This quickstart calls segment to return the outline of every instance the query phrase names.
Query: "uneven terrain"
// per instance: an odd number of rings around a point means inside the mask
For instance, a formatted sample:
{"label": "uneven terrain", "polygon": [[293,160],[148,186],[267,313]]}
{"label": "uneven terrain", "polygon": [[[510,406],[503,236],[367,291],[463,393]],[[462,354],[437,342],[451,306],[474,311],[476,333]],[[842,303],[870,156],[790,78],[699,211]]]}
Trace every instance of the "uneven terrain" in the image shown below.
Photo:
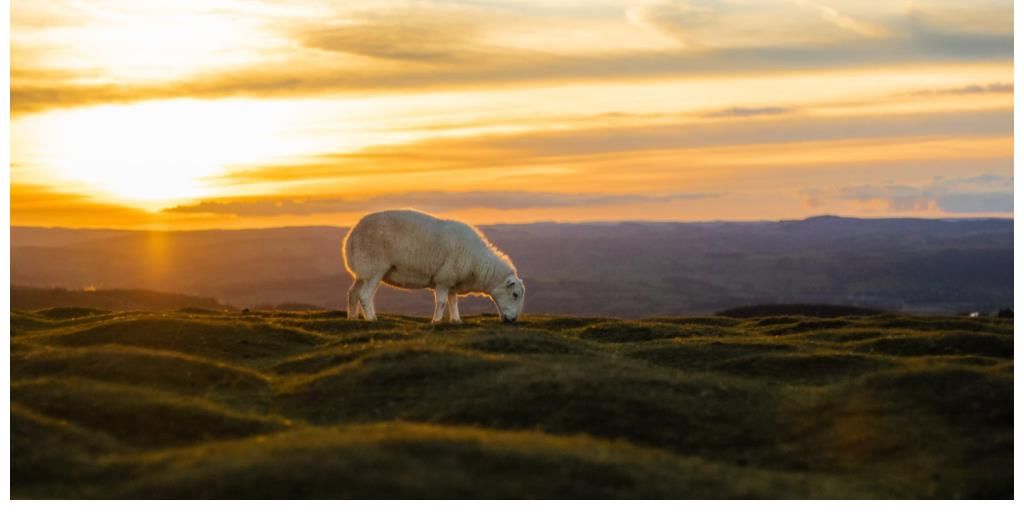
{"label": "uneven terrain", "polygon": [[227,312],[191,308],[169,313],[111,312],[78,307],[11,313],[11,493],[18,498],[1011,498],[1013,486],[1013,332],[1011,320],[886,314],[824,318],[794,316],[657,318],[640,320],[536,316],[507,327],[492,316],[471,317],[466,324],[433,326],[422,319],[389,315],[377,323],[347,321],[340,312]]}

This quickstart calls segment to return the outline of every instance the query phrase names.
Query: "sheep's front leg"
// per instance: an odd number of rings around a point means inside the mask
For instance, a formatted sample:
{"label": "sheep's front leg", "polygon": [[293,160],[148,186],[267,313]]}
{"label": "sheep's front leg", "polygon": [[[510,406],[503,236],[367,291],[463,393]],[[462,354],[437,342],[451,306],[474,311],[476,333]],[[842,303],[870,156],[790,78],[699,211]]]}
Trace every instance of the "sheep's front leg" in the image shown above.
{"label": "sheep's front leg", "polygon": [[435,307],[432,322],[437,323],[441,322],[443,318],[447,303],[449,291],[447,288],[439,287],[434,289],[435,295]]}
{"label": "sheep's front leg", "polygon": [[449,291],[447,300],[449,316],[450,322],[455,323],[461,323],[461,319],[459,310],[458,305],[458,294],[453,291]]}

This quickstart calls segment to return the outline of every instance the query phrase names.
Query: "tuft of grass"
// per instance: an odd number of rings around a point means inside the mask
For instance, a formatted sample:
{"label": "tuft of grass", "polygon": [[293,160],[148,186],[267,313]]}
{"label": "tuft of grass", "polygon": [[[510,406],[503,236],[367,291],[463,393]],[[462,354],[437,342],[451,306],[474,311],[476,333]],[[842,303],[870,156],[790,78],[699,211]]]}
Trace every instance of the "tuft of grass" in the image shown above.
{"label": "tuft of grass", "polygon": [[489,353],[502,353],[514,355],[539,354],[562,355],[574,354],[579,355],[586,355],[591,349],[583,342],[571,340],[559,335],[545,331],[526,331],[514,329],[504,330],[489,329],[475,332],[458,341],[460,348]]}
{"label": "tuft of grass", "polygon": [[642,321],[666,323],[680,325],[701,325],[728,328],[734,327],[742,323],[740,319],[722,316],[702,316],[680,317],[669,316],[667,317],[660,317],[650,318]]}
{"label": "tuft of grass", "polygon": [[883,329],[858,327],[854,328],[844,328],[828,329],[800,334],[801,339],[805,340],[821,342],[828,342],[840,344],[844,344],[859,341],[892,336],[894,331]]}
{"label": "tuft of grass", "polygon": [[22,498],[37,498],[77,496],[91,486],[89,482],[96,471],[100,458],[113,453],[125,452],[125,447],[108,435],[83,428],[64,420],[46,416],[15,403],[11,404],[11,474],[17,478],[12,483],[12,493]]}
{"label": "tuft of grass", "polygon": [[121,344],[168,350],[177,352],[240,362],[252,361],[309,350],[321,340],[319,336],[305,331],[259,322],[253,323],[203,320],[184,316],[162,317],[136,317],[98,323],[49,338],[54,344],[77,347],[107,344]]}
{"label": "tuft of grass", "polygon": [[914,490],[913,496],[924,498],[969,498],[974,499],[1007,498],[1013,495],[1012,435],[1012,375],[993,370],[962,367],[938,366],[884,371],[839,385],[814,403],[815,421],[804,421],[802,444],[819,454],[819,463],[846,472],[874,475],[879,485],[889,489]]}
{"label": "tuft of grass", "polygon": [[53,308],[36,311],[33,313],[48,319],[59,320],[75,319],[79,318],[105,315],[110,313],[110,311],[98,309],[78,307],[57,307]]}
{"label": "tuft of grass", "polygon": [[856,343],[852,347],[855,351],[894,356],[961,355],[975,355],[1002,358],[1013,358],[1013,336],[984,333],[950,332],[948,333],[922,333],[902,336],[879,338]]}
{"label": "tuft of grass", "polygon": [[67,420],[77,425],[107,434],[126,444],[139,447],[172,446],[225,438],[240,437],[280,430],[288,427],[290,421],[277,417],[239,412],[203,399],[187,397],[137,386],[118,385],[76,378],[38,379],[12,382],[11,401],[23,407],[40,413]]}
{"label": "tuft of grass", "polygon": [[485,376],[507,363],[499,357],[454,350],[401,347],[389,347],[366,352],[351,362],[308,376],[293,379],[284,383],[281,401],[288,412],[314,422],[327,423],[343,419],[378,420],[385,418],[402,419],[415,416],[409,409],[412,405],[425,402],[426,395],[440,393],[447,394],[455,389],[460,380]]}
{"label": "tuft of grass", "polygon": [[556,331],[564,331],[570,329],[574,329],[605,322],[608,320],[601,318],[575,317],[551,316],[532,316],[525,320],[520,324],[533,328],[537,328]]}
{"label": "tuft of grass", "polygon": [[352,345],[346,344],[324,348],[284,359],[269,368],[273,373],[281,375],[306,374],[314,374],[347,364],[370,352],[376,351],[379,347],[369,343]]}
{"label": "tuft of grass", "polygon": [[[358,332],[364,333],[367,337],[371,337],[373,332],[389,331],[393,328],[393,324],[383,321],[369,322],[361,320],[357,321],[344,319],[303,319],[290,316],[274,320],[277,325],[304,330],[316,333],[337,335]],[[395,332],[384,332],[385,335],[393,335]]]}
{"label": "tuft of grass", "polygon": [[19,336],[36,331],[61,326],[60,322],[55,322],[51,320],[42,318],[21,312],[12,312],[10,320],[11,330],[11,337]]}
{"label": "tuft of grass", "polygon": [[972,318],[937,316],[894,315],[887,315],[874,318],[869,322],[879,327],[887,329],[906,329],[921,332],[931,331],[936,332],[951,332],[955,331],[972,332],[984,332],[996,334],[1012,334],[1013,327],[1012,320],[980,317]]}
{"label": "tuft of grass", "polygon": [[866,490],[844,486],[833,478],[811,479],[804,475],[739,468],[582,436],[553,436],[535,432],[508,432],[474,428],[391,422],[335,428],[301,428],[286,433],[123,458],[118,464],[134,469],[145,468],[147,476],[119,489],[118,496],[133,498],[261,498],[376,499],[396,497],[431,499],[451,497],[472,498],[736,498],[809,497],[841,490],[847,496],[871,496]]}
{"label": "tuft of grass", "polygon": [[681,325],[658,322],[635,322],[614,320],[588,326],[579,333],[581,338],[595,341],[617,343],[647,341],[670,338],[703,337],[713,337],[721,335],[721,328],[702,325]]}
{"label": "tuft of grass", "polygon": [[791,384],[830,384],[900,365],[897,361],[879,357],[845,353],[787,353],[785,354],[759,354],[731,359],[715,364],[712,369],[743,377],[760,378]]}
{"label": "tuft of grass", "polygon": [[224,309],[213,309],[201,307],[184,307],[177,310],[176,312],[180,314],[198,315],[207,316],[216,316],[225,315],[228,311]]}
{"label": "tuft of grass", "polygon": [[988,429],[1011,428],[1013,424],[1013,378],[1000,373],[981,368],[960,366],[947,366],[884,372],[869,377],[861,382],[863,389],[891,407],[901,408],[912,405],[922,408],[934,415],[949,420],[951,426],[966,431],[974,431]]}
{"label": "tuft of grass", "polygon": [[736,358],[769,352],[774,353],[784,353],[798,350],[797,346],[770,338],[754,338],[736,337],[710,341],[696,338],[686,340],[656,341],[636,346],[628,346],[622,350],[622,355],[630,358],[644,360],[657,365],[682,369],[705,371],[724,361]]}
{"label": "tuft of grass", "polygon": [[82,378],[124,384],[145,386],[192,395],[206,396],[212,399],[228,398],[242,394],[250,397],[270,391],[269,377],[251,369],[171,352],[116,345],[105,345],[75,349],[53,348],[36,349],[14,356],[12,380],[40,378]]}
{"label": "tuft of grass", "polygon": [[798,334],[815,331],[842,329],[856,326],[856,323],[851,320],[841,319],[804,319],[796,322],[772,327],[767,327],[763,329],[763,333],[771,335],[789,335]]}

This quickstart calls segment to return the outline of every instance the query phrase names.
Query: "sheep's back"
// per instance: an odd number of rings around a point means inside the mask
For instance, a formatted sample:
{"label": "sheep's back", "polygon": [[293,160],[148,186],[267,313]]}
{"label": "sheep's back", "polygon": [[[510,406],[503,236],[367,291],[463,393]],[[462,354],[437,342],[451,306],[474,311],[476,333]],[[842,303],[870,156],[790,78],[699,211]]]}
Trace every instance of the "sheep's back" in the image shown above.
{"label": "sheep's back", "polygon": [[372,269],[379,264],[413,267],[428,270],[438,268],[438,260],[443,258],[452,241],[443,237],[443,221],[419,212],[400,210],[378,212],[366,216],[351,230],[346,242],[346,262],[350,269],[358,271],[362,268]]}

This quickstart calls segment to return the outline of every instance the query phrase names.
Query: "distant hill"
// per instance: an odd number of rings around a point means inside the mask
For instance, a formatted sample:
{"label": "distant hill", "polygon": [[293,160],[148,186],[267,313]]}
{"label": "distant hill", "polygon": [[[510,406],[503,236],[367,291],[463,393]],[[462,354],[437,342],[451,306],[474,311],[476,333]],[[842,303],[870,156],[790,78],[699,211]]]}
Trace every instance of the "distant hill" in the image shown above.
{"label": "distant hill", "polygon": [[774,304],[772,305],[759,305],[739,307],[720,311],[715,315],[736,318],[745,318],[779,316],[806,316],[826,318],[850,316],[868,316],[882,314],[879,310],[856,307],[831,305],[795,304]]}
{"label": "distant hill", "polygon": [[[629,222],[616,223],[499,225],[482,227],[488,236],[514,259],[528,287],[526,312],[616,316],[704,314],[739,306],[797,302],[919,312],[960,313],[978,311],[988,313],[1013,305],[1013,220],[854,219],[826,216],[797,221],[677,223]],[[342,309],[350,280],[342,265],[341,243],[347,229],[338,227],[310,227],[228,231],[154,232],[28,228],[12,227],[12,284],[19,286],[113,289],[134,288],[211,297],[238,307],[272,306],[284,303]],[[432,309],[432,296],[424,291],[407,293],[384,288],[377,303],[383,312],[425,315]],[[467,299],[465,313],[493,312],[493,307],[483,299]]]}
{"label": "distant hill", "polygon": [[215,309],[230,309],[213,298],[163,293],[145,290],[99,290],[93,291],[69,290],[60,288],[48,289],[17,287],[11,287],[11,307],[15,310],[35,310],[62,307],[71,307],[114,310],[172,311],[184,308]]}

